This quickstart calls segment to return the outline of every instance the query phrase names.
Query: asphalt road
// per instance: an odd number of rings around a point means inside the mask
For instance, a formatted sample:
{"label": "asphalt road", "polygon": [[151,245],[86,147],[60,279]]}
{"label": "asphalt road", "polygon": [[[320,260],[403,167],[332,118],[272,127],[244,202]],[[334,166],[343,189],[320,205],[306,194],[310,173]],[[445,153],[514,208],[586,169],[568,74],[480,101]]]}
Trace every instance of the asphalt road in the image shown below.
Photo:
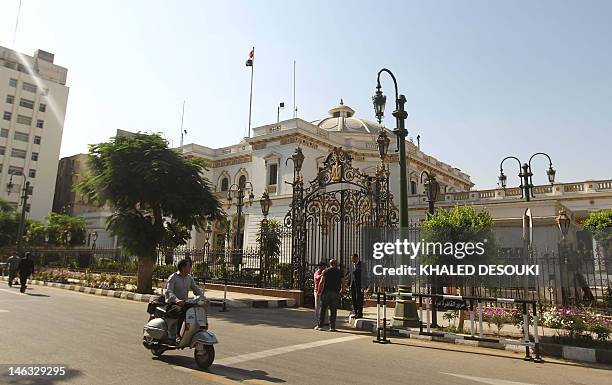
{"label": "asphalt road", "polygon": [[234,384],[349,384],[354,385],[417,384],[464,385],[471,384],[516,385],[546,384],[555,385],[612,385],[612,371],[606,366],[585,366],[559,361],[536,364],[523,361],[521,355],[516,353],[396,338],[391,345],[373,344],[371,336],[342,329],[337,333],[313,331],[312,311],[296,309],[231,309],[226,313],[219,313],[217,308],[211,309],[210,330],[215,332],[221,342],[216,347],[216,360],[208,373],[197,370],[191,350],[167,352],[160,358],[154,358],[141,344],[142,328],[148,317],[145,303],[95,296],[58,289],[34,286],[24,295],[2,282],[0,286],[0,364],[60,364],[68,367],[68,375],[62,378],[32,379],[7,376],[7,366],[0,365],[0,383],[17,384]]}

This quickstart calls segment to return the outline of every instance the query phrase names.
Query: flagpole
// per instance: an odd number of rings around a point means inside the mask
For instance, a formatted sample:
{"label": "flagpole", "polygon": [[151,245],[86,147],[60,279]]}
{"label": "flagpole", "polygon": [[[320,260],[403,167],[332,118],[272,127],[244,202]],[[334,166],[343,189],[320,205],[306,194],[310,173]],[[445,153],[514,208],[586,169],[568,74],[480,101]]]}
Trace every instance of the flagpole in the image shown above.
{"label": "flagpole", "polygon": [[255,50],[254,46],[252,50],[253,54],[253,60],[251,66],[251,71],[250,92],[249,113],[248,132],[248,136],[250,139],[251,135],[251,125],[252,105],[253,85],[254,64],[254,48]]}
{"label": "flagpole", "polygon": [[293,74],[293,117],[296,118],[297,116],[296,97],[296,62],[294,59]]}

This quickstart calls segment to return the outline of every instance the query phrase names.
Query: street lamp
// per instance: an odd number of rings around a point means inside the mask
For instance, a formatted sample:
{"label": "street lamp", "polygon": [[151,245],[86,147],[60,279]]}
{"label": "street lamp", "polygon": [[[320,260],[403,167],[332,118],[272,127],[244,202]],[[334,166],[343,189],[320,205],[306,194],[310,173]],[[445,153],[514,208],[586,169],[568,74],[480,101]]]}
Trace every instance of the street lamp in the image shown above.
{"label": "street lamp", "polygon": [[564,208],[559,211],[559,214],[556,219],[558,227],[561,232],[562,236],[562,239],[565,240],[567,236],[571,222],[570,218],[567,214]]}
{"label": "street lamp", "polygon": [[254,199],[253,188],[252,184],[249,182],[245,182],[244,185],[239,185],[234,183],[233,185],[229,187],[227,194],[227,199],[228,209],[231,205],[233,200],[233,194],[236,194],[237,200],[236,206],[237,210],[237,223],[236,236],[234,239],[234,249],[241,248],[242,245],[239,239],[240,237],[240,230],[242,213],[242,209],[245,204],[244,199],[246,191],[244,191],[248,189],[248,200],[245,205],[251,205]]}
{"label": "street lamp", "polygon": [[380,132],[376,142],[377,142],[377,146],[381,160],[383,163],[385,159],[387,154],[390,142],[390,140],[387,135],[385,129],[383,128]]}
{"label": "street lamp", "polygon": [[[378,72],[377,77],[376,93],[372,98],[375,115],[380,124],[383,120],[386,101],[386,96],[382,93],[380,79],[381,74],[385,72],[391,77],[394,83],[395,95],[395,109],[392,114],[396,119],[396,127],[393,131],[397,138],[397,148],[399,152],[400,180],[400,210],[399,215],[401,231],[409,226],[408,211],[408,198],[407,181],[408,167],[406,157],[405,141],[408,133],[405,127],[405,121],[409,115],[404,108],[406,101],[406,97],[399,94],[398,89],[397,80],[390,70],[383,68]],[[411,300],[406,300],[400,295],[410,292],[410,283],[407,276],[400,276],[398,288],[399,296],[396,301],[396,306],[394,311],[393,322],[394,326],[402,326],[415,327],[419,325],[415,302]],[[400,258],[401,265],[409,265],[410,261],[409,256],[402,254]]]}
{"label": "street lamp", "polygon": [[268,216],[269,210],[272,204],[271,200],[267,191],[266,192],[265,190],[260,199],[261,210],[264,217],[265,220]]}
{"label": "street lamp", "polygon": [[525,199],[528,203],[533,196],[534,199],[533,188],[534,187],[532,179],[533,173],[532,174],[531,163],[532,159],[537,155],[542,155],[548,158],[549,162],[549,167],[546,173],[550,184],[553,185],[554,183],[556,172],[552,166],[552,161],[549,155],[543,152],[539,152],[534,154],[530,157],[528,162],[521,165],[521,161],[517,157],[509,156],[503,159],[500,164],[500,174],[498,178],[502,188],[505,189],[507,184],[507,177],[503,172],[503,162],[508,159],[513,159],[518,162],[520,171],[518,175],[521,181],[521,185],[519,187],[521,190],[521,199]]}
{"label": "street lamp", "polygon": [[[426,188],[428,203],[428,217],[433,216],[435,211],[435,206],[434,206],[440,192],[440,186],[434,174],[424,170],[420,176],[420,181],[423,185],[423,177],[426,176],[427,180],[425,184]],[[436,299],[432,297],[432,318],[431,327],[438,328],[437,319],[437,312]],[[438,294],[437,275],[434,274],[432,277],[433,281],[433,290],[434,294]]]}
{"label": "street lamp", "polygon": [[[25,219],[27,207],[28,196],[30,192],[30,183],[23,172],[19,173],[23,178],[22,191],[22,195],[20,199],[22,203],[22,208],[18,230],[17,239],[17,251],[20,256],[23,252],[23,236],[25,229]],[[6,187],[7,193],[10,195],[14,186],[13,181],[13,176],[18,174],[12,173]]]}

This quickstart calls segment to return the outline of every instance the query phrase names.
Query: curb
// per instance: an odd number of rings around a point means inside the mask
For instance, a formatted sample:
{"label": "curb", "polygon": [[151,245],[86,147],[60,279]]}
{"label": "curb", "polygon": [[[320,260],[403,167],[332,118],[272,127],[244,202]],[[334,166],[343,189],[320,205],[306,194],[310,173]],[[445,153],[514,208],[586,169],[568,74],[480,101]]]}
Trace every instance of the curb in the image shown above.
{"label": "curb", "polygon": [[[71,284],[65,284],[34,280],[28,280],[28,284],[41,286],[45,286],[68,290],[100,296],[131,300],[139,302],[149,302],[151,298],[157,296],[156,294],[139,294],[133,292],[94,288]],[[295,307],[295,299],[268,300],[263,300],[241,299],[240,300],[226,299],[226,306],[234,308],[280,308]],[[211,307],[221,307],[223,304],[223,298],[209,298]],[[7,277],[1,275],[0,281],[8,281]]]}
{"label": "curb", "polygon": [[[612,350],[577,347],[540,342],[541,355],[581,362],[594,363],[612,364]],[[387,322],[388,327],[387,332],[387,336],[392,337],[403,337],[413,339],[448,343],[460,345],[489,348],[512,351],[523,352],[525,347],[516,345],[508,345],[493,341],[482,341],[470,339],[447,336],[440,336],[420,335],[418,331],[414,331],[392,328],[390,322]],[[354,319],[351,315],[348,322],[349,326],[358,330],[368,331],[376,335],[376,321],[369,319]]]}

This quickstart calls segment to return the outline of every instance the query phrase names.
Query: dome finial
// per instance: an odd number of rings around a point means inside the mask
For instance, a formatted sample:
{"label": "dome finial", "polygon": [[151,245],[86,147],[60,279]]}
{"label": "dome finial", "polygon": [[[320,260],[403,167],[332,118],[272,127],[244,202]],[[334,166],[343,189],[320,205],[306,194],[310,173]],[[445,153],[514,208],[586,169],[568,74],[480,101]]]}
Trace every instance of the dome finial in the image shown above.
{"label": "dome finial", "polygon": [[340,104],[341,105],[343,105],[343,100],[341,97]]}

